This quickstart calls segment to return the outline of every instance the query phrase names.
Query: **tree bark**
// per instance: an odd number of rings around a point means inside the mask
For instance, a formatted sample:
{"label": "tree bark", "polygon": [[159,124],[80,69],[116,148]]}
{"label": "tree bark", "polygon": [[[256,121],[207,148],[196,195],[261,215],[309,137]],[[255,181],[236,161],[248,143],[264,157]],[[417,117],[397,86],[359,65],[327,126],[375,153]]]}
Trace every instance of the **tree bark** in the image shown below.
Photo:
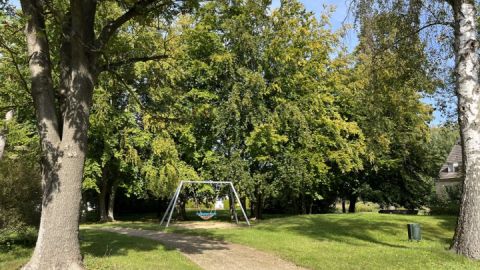
{"label": "tree bark", "polygon": [[230,221],[234,221],[235,219],[234,213],[235,209],[235,207],[233,199],[233,194],[230,192],[229,191],[228,197],[229,205],[229,209]]}
{"label": "tree bark", "polygon": [[477,32],[477,24],[476,26],[477,15],[474,0],[455,0],[451,1],[454,13],[455,23],[455,27],[456,89],[458,101],[458,112],[463,152],[463,169],[465,177],[463,184],[463,190],[461,200],[460,211],[456,229],[451,249],[457,253],[473,259],[480,259],[480,166],[480,91],[478,82],[479,62],[477,51],[478,47]]}
{"label": "tree bark", "polygon": [[342,206],[342,213],[346,213],[346,202],[345,198],[342,198],[341,202]]}
{"label": "tree bark", "polygon": [[100,189],[100,193],[98,194],[99,210],[99,221],[102,222],[106,222],[108,221],[107,216],[107,205],[108,181],[109,180],[105,179],[105,174],[102,174],[102,184]]}
{"label": "tree bark", "polygon": [[[41,147],[42,181],[43,192],[41,221],[36,245],[32,257],[23,269],[83,269],[82,259],[78,237],[79,216],[81,197],[81,188],[87,144],[88,121],[94,85],[99,72],[96,59],[106,47],[111,38],[121,26],[134,17],[145,13],[152,9],[163,10],[174,3],[170,1],[141,0],[132,5],[130,9],[116,19],[109,22],[100,31],[96,40],[94,29],[97,0],[70,0],[67,12],[64,16],[55,16],[54,25],[57,21],[61,22],[62,33],[57,35],[60,44],[59,83],[58,87],[54,87],[52,76],[52,67],[48,37],[52,36],[46,32],[45,14],[50,14],[44,10],[47,0],[20,0],[23,13],[26,20],[25,33],[31,79],[31,94],[34,104]],[[54,89],[58,89],[58,102],[56,102]]]}
{"label": "tree bark", "polygon": [[303,191],[300,198],[301,200],[301,214],[306,214],[307,212],[306,213],[306,209],[305,194],[304,196]]}
{"label": "tree bark", "polygon": [[255,202],[250,199],[250,218],[254,218],[255,216]]}
{"label": "tree bark", "polygon": [[355,195],[351,195],[349,198],[349,207],[348,212],[351,213],[355,213],[356,209],[356,204],[358,197]]}
{"label": "tree bark", "polygon": [[259,193],[257,193],[255,205],[254,210],[255,218],[258,219],[262,219],[263,213],[263,198],[261,194]]}
{"label": "tree bark", "polygon": [[246,212],[247,208],[247,201],[246,197],[241,197],[240,200],[241,206],[242,204],[243,210],[244,208]]}
{"label": "tree bark", "polygon": [[55,101],[48,42],[43,7],[44,2],[37,0],[21,0],[22,9],[27,18],[25,33],[27,41],[31,79],[31,93],[36,111],[37,124],[41,142],[42,154],[42,182],[43,194],[41,218],[37,242],[32,257],[24,269],[83,269],[82,259],[78,237],[79,216],[81,197],[81,187],[86,149],[89,109],[91,105],[94,78],[92,69],[95,65],[87,45],[93,42],[93,26],[95,2],[87,0],[71,2],[72,20],[70,36],[64,38],[77,39],[72,43],[71,56],[71,69],[70,78],[60,78],[69,80],[69,87],[66,100],[62,126],[60,128]]}
{"label": "tree bark", "polygon": [[181,220],[186,220],[188,219],[186,211],[186,202],[187,202],[186,198],[179,198],[178,209],[178,218]]}
{"label": "tree bark", "polygon": [[109,197],[109,190],[110,186],[109,179],[110,177],[108,168],[109,164],[109,161],[105,161],[107,162],[103,165],[101,172],[102,172],[101,179],[100,192],[98,195],[98,207],[99,221],[102,222],[107,222],[108,220],[107,209],[107,200]]}
{"label": "tree bark", "polygon": [[109,192],[108,210],[108,214],[107,219],[110,223],[111,222],[115,221],[114,216],[114,208],[116,191],[118,187],[118,182],[119,181],[115,180],[111,187],[110,194]]}

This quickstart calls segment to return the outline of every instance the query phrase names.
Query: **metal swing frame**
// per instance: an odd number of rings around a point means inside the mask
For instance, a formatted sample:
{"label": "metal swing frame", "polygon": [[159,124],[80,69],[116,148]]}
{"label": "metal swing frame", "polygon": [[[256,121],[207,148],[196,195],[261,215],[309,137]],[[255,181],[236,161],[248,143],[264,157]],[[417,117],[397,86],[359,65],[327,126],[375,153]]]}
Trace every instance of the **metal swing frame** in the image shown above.
{"label": "metal swing frame", "polygon": [[168,218],[166,221],[165,227],[169,227],[172,216],[179,196],[181,191],[184,184],[206,184],[217,185],[215,184],[228,185],[230,188],[230,192],[234,194],[236,197],[231,196],[234,212],[233,210],[236,223],[239,224],[238,217],[235,208],[237,201],[248,226],[251,226],[245,211],[241,203],[237,192],[232,182],[230,181],[181,181],[177,187],[176,191],[175,191],[174,195],[170,201],[168,206],[160,222],[160,226],[162,226],[168,214]]}

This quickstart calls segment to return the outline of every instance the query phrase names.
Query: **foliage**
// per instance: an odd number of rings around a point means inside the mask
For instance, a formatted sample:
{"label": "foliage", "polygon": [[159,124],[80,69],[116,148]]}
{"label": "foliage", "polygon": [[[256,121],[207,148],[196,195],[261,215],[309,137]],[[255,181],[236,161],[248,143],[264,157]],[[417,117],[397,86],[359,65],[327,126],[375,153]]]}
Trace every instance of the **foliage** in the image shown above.
{"label": "foliage", "polygon": [[[180,110],[179,118],[190,122],[183,129],[189,140],[176,139],[181,157],[206,179],[234,181],[242,197],[248,197],[260,210],[265,202],[272,199],[313,201],[320,195],[308,190],[329,186],[327,174],[334,168],[342,172],[354,171],[362,167],[361,155],[364,149],[362,133],[357,124],[348,120],[339,108],[337,100],[339,93],[336,89],[343,84],[337,80],[333,70],[347,64],[339,60],[341,54],[335,48],[338,44],[338,35],[327,28],[327,14],[320,22],[297,1],[284,1],[280,9],[270,11],[268,1],[242,1],[231,3],[220,1],[203,5],[196,14],[180,18],[178,27],[179,35],[176,68],[162,83],[164,89],[177,89],[176,93],[184,93],[178,105],[172,105]],[[301,190],[302,196],[282,194],[292,189],[281,189],[283,181],[291,181],[296,187],[292,191]],[[296,169],[303,170],[288,180],[289,166],[294,162],[299,163]]]}
{"label": "foliage", "polygon": [[[432,167],[438,166],[438,157],[432,155],[427,147],[431,140],[428,123],[431,119],[432,108],[420,101],[424,95],[433,93],[438,84],[428,71],[430,67],[424,52],[425,45],[420,39],[417,31],[418,27],[419,14],[412,1],[409,5],[398,5],[386,11],[376,6],[365,6],[366,10],[359,11],[360,31],[360,42],[355,53],[355,78],[350,86],[357,90],[351,93],[353,108],[352,117],[359,125],[365,136],[367,148],[363,171],[349,176],[347,181],[339,183],[341,196],[359,196],[385,205],[396,204],[410,208],[419,207],[427,202],[432,190],[433,179],[437,174]],[[405,20],[404,16],[408,16],[409,20]],[[404,33],[412,33],[406,37]]]}
{"label": "foliage", "polygon": [[30,123],[18,123],[16,117],[7,123],[3,123],[6,131],[7,144],[4,156],[0,163],[0,244],[2,245],[12,241],[33,242],[29,236],[32,226],[38,226],[40,216],[41,202],[40,169],[36,159],[38,158],[38,139],[35,132],[35,127]]}

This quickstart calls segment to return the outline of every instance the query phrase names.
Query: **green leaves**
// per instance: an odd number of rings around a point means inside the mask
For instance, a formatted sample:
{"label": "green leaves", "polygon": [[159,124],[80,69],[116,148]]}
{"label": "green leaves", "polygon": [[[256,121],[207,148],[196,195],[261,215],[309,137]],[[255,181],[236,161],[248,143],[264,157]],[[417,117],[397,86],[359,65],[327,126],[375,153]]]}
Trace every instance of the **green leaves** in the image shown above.
{"label": "green leaves", "polygon": [[288,136],[280,135],[271,124],[261,124],[254,129],[246,139],[247,150],[254,159],[259,162],[266,162],[270,161],[274,159],[276,155],[280,153],[282,149],[282,145],[288,141]]}

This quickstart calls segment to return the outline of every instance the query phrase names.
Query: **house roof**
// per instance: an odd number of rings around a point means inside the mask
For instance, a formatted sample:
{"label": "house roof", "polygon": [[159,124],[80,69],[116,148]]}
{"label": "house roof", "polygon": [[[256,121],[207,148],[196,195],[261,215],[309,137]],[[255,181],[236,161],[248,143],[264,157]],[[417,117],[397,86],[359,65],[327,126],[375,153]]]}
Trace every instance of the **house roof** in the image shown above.
{"label": "house roof", "polygon": [[463,161],[462,154],[462,150],[459,140],[453,147],[448,156],[446,161],[442,166],[439,173],[439,180],[457,179],[462,178],[462,174],[461,169],[457,171],[453,172],[448,172],[448,164],[451,163],[458,163],[460,167],[461,166]]}

